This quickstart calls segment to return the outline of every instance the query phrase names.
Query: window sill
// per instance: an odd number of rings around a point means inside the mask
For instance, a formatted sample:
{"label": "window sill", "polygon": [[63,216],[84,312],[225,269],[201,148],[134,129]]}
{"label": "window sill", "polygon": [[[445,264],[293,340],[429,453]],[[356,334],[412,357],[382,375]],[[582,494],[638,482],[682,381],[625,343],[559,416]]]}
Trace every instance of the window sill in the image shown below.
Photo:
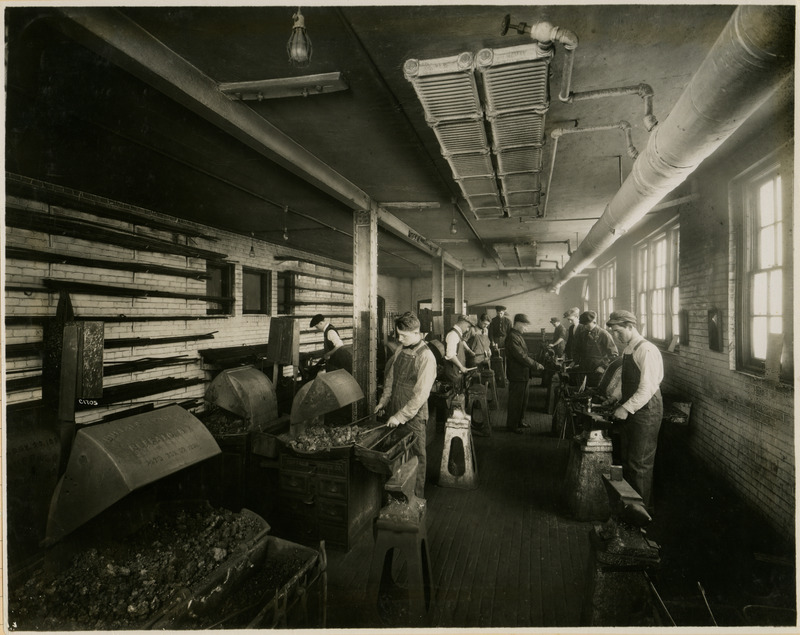
{"label": "window sill", "polygon": [[779,390],[787,392],[793,391],[793,384],[791,383],[780,380],[776,381],[769,379],[764,375],[755,373],[747,370],[735,369],[733,372],[740,375],[750,378],[750,379],[763,382]]}

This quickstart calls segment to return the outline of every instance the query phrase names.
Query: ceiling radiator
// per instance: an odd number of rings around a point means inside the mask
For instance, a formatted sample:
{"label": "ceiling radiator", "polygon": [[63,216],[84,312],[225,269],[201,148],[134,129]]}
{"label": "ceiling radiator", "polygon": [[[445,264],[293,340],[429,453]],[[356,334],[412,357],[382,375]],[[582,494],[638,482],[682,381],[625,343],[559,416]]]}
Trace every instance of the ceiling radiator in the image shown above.
{"label": "ceiling radiator", "polygon": [[408,59],[404,65],[404,76],[412,83],[425,112],[426,120],[433,130],[456,181],[476,218],[540,216],[542,149],[544,138],[544,118],[549,105],[548,78],[552,49],[544,51],[536,43],[502,49],[483,49],[475,56],[466,52],[457,56],[427,60]]}

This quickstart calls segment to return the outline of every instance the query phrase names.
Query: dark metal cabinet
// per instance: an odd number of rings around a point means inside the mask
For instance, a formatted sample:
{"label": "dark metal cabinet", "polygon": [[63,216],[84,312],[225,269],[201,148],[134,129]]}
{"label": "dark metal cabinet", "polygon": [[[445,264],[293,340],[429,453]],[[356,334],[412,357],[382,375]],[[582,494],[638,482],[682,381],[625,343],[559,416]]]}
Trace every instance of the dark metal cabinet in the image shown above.
{"label": "dark metal cabinet", "polygon": [[382,487],[382,478],[377,474],[367,470],[351,456],[334,459],[326,459],[299,457],[286,452],[280,455],[279,482],[279,503],[276,512],[276,525],[291,539],[300,542],[314,542],[325,540],[328,545],[349,550],[355,537],[376,517],[380,507]]}

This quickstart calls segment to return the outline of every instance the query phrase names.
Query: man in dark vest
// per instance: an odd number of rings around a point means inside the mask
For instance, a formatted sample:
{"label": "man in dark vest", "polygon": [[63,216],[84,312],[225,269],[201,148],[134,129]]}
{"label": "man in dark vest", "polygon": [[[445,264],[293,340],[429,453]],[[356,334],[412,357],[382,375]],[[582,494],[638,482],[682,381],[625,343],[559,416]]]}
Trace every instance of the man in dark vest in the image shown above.
{"label": "man in dark vest", "polygon": [[501,305],[495,306],[496,316],[491,320],[488,332],[494,354],[502,356],[501,350],[504,346],[506,337],[512,327],[512,323],[506,315],[507,308]]}
{"label": "man in dark vest", "polygon": [[[579,323],[583,328],[575,335],[576,340],[573,352],[573,359],[581,374],[586,377],[588,387],[597,387],[606,369],[612,361],[618,357],[618,349],[611,335],[596,323],[597,316],[595,312],[590,310],[582,313],[579,317]],[[581,376],[578,381],[583,381]]]}
{"label": "man in dark vest", "polygon": [[528,386],[532,370],[542,370],[543,366],[529,356],[527,345],[523,336],[530,322],[526,314],[517,314],[514,318],[514,323],[505,340],[505,349],[507,361],[508,397],[506,424],[509,430],[519,434],[523,434],[522,427],[529,427],[523,423],[528,401]]}
{"label": "man in dark vest", "polygon": [[621,444],[620,451],[624,478],[642,497],[646,507],[652,509],[652,488],[653,470],[659,431],[663,414],[663,407],[660,385],[664,374],[662,357],[657,347],[646,339],[638,332],[636,315],[628,311],[621,310],[612,313],[605,324],[623,349],[621,398],[614,412],[614,418],[620,422],[618,426]]}
{"label": "man in dark vest", "polygon": [[464,382],[464,375],[470,370],[475,370],[466,366],[466,353],[463,340],[469,335],[472,324],[465,315],[458,315],[455,323],[445,336],[445,345],[444,366],[445,376],[452,386],[456,393],[463,393],[465,389]]}
{"label": "man in dark vest", "polygon": [[310,326],[323,333],[323,338],[324,352],[322,357],[326,362],[326,370],[331,371],[339,369],[345,369],[352,374],[352,351],[350,347],[344,345],[336,328],[321,314],[317,314],[310,320]]}
{"label": "man in dark vest", "polygon": [[395,320],[395,327],[398,341],[402,345],[395,352],[386,371],[383,392],[375,410],[376,415],[384,410],[391,415],[387,421],[387,426],[408,425],[413,432],[414,438],[411,448],[412,454],[418,457],[419,462],[416,475],[415,494],[423,499],[426,468],[426,427],[428,415],[428,398],[436,377],[436,361],[426,342],[421,337],[419,320],[413,312],[406,312]]}

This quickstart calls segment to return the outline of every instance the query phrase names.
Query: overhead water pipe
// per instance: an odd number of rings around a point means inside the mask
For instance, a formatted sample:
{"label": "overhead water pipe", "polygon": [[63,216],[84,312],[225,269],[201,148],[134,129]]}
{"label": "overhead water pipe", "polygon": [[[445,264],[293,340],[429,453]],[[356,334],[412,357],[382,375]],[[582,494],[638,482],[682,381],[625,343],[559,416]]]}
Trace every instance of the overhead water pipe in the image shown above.
{"label": "overhead water pipe", "polygon": [[562,101],[567,103],[611,97],[636,94],[643,99],[645,107],[644,126],[650,132],[659,123],[652,113],[654,92],[650,85],[642,83],[637,85],[624,87],[593,90],[574,93],[569,91],[569,85],[566,86],[566,92],[563,86],[558,98]]}
{"label": "overhead water pipe", "polygon": [[630,174],[578,248],[549,286],[549,290],[557,292],[562,285],[581,271],[689,176],[701,163],[724,143],[763,103],[791,73],[794,57],[794,6],[741,5],[736,9],[707,56],[665,121],[660,124],[650,138],[646,149],[637,159]]}
{"label": "overhead water pipe", "polygon": [[632,138],[631,125],[626,121],[622,120],[614,124],[604,125],[580,128],[561,128],[551,131],[551,136],[554,140],[550,171],[549,173],[544,206],[541,217],[546,217],[548,203],[551,185],[558,145],[558,141],[561,136],[566,134],[592,132],[619,129],[623,130],[626,138],[626,150],[630,158],[634,160],[638,157],[638,151],[633,144]]}
{"label": "overhead water pipe", "polygon": [[538,42],[542,51],[547,51],[552,48],[554,42],[561,43],[565,49],[564,67],[562,75],[562,89],[558,99],[565,101],[569,98],[569,89],[572,74],[574,51],[578,45],[578,38],[576,34],[569,30],[554,25],[547,21],[536,22],[530,26],[523,22],[516,25],[510,25],[510,15],[506,14],[502,22],[501,35],[505,35],[510,28],[514,29],[520,34],[529,33],[532,40]]}

